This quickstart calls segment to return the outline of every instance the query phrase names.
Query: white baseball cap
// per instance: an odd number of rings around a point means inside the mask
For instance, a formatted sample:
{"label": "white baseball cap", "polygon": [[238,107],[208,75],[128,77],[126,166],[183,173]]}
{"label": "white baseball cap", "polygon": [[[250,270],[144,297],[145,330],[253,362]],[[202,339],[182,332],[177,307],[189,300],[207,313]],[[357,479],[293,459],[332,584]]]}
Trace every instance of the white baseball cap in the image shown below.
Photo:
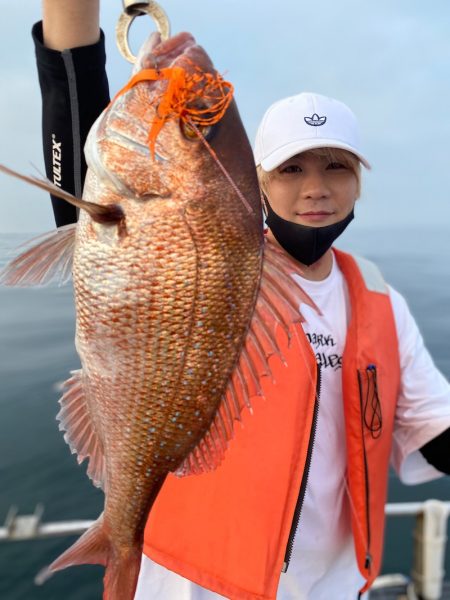
{"label": "white baseball cap", "polygon": [[330,147],[347,150],[355,154],[367,169],[371,168],[369,163],[361,152],[359,128],[355,115],[345,104],[337,100],[318,94],[307,92],[283,99],[271,105],[264,115],[256,135],[254,155],[256,164],[261,166],[266,171],[271,171],[293,156],[302,152],[316,148]]}

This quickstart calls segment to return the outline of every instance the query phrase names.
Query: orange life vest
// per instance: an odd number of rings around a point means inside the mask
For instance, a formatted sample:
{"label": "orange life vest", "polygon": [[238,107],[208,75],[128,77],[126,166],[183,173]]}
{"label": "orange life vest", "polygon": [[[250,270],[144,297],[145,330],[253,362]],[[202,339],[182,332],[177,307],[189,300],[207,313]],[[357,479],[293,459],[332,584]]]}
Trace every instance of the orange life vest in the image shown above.
{"label": "orange life vest", "polygon": [[[262,381],[266,399],[257,398],[254,403],[254,414],[245,413],[221,465],[213,472],[182,478],[169,475],[150,513],[145,532],[144,553],[154,561],[203,586],[233,600],[275,600],[294,517],[306,485],[317,407],[318,369],[312,349],[303,332],[288,348],[286,340],[280,340],[287,365],[274,356],[270,360],[275,381]],[[335,255],[348,285],[351,307],[351,314],[343,360],[343,387],[349,488],[353,503],[352,528],[359,570],[366,579],[365,591],[379,573],[382,556],[385,505],[392,432],[400,378],[398,347],[394,318],[386,286],[374,265],[336,250]]]}

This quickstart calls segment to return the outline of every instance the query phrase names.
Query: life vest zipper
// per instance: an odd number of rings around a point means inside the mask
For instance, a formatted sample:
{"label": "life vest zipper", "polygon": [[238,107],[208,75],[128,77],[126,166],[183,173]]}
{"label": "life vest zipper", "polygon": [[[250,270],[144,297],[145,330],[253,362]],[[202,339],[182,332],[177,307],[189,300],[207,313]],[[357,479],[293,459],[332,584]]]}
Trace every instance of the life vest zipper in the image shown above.
{"label": "life vest zipper", "polygon": [[295,508],[292,522],[287,544],[282,571],[283,573],[287,572],[291,558],[295,538],[298,527],[300,517],[307,485],[313,448],[316,434],[318,416],[321,382],[321,375],[320,366],[317,364],[317,370],[316,391],[312,422],[306,458],[305,467]]}
{"label": "life vest zipper", "polygon": [[370,574],[372,561],[371,550],[371,539],[370,516],[370,508],[369,501],[370,497],[369,478],[367,458],[364,431],[364,417],[363,410],[364,412],[363,399],[363,385],[361,372],[358,369],[357,373],[359,390],[361,414],[361,431],[363,450],[364,465],[365,485],[366,522],[367,536],[367,541],[365,561],[364,567]]}

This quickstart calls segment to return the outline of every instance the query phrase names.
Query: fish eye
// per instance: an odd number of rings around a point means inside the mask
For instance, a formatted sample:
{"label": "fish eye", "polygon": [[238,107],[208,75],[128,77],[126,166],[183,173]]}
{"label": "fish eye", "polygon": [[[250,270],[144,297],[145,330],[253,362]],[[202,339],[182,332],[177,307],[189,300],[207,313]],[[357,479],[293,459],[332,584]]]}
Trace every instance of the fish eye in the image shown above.
{"label": "fish eye", "polygon": [[186,139],[191,140],[198,140],[199,138],[196,129],[201,134],[206,140],[210,134],[212,130],[212,126],[207,125],[203,126],[197,124],[195,130],[190,123],[180,120],[180,128],[183,135]]}

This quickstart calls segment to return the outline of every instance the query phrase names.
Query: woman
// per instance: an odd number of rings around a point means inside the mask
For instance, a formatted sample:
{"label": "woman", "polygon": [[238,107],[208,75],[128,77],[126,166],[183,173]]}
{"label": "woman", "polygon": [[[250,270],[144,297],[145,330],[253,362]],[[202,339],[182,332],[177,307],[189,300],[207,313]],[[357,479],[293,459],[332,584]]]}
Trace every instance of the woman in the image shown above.
{"label": "woman", "polygon": [[[253,415],[243,414],[244,430],[238,429],[222,465],[212,473],[180,479],[169,476],[151,512],[145,534],[143,564],[135,598],[226,598],[352,599],[368,588],[380,569],[388,464],[390,455],[404,480],[416,483],[450,472],[450,388],[433,364],[404,300],[386,284],[374,264],[331,249],[334,241],[351,221],[360,185],[360,163],[368,166],[359,144],[356,119],[344,104],[315,94],[301,94],[270,106],[258,129],[255,156],[265,203],[270,242],[279,244],[303,266],[302,285],[322,311],[320,316],[302,306],[307,318],[303,336],[284,349],[287,366],[272,360],[276,383],[264,382],[266,401],[258,403]],[[44,21],[34,27],[40,81],[44,103],[44,147],[48,176],[69,191],[80,194],[85,170],[81,150],[90,125],[108,101],[104,51],[98,23],[98,0],[44,0]],[[77,214],[57,200],[53,201],[58,226],[75,220]]]}

